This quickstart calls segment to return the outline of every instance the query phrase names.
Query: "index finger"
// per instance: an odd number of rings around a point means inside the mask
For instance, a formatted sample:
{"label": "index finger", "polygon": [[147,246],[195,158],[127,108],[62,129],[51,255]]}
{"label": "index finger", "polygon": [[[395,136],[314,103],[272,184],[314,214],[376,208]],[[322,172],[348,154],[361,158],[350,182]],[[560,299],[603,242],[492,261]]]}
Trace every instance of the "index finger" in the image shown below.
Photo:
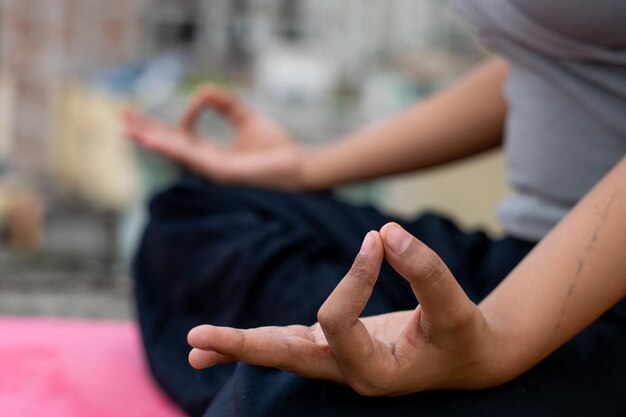
{"label": "index finger", "polygon": [[201,88],[193,100],[190,106],[183,116],[180,125],[181,129],[186,132],[191,133],[195,132],[195,126],[199,117],[208,106],[228,119],[235,125],[240,125],[246,118],[249,113],[248,108],[240,101],[225,91],[213,85],[208,85]]}
{"label": "index finger", "polygon": [[359,318],[371,295],[379,274],[384,253],[381,238],[378,232],[373,231],[366,234],[360,253],[356,258],[350,270],[338,285],[319,310],[318,319],[333,354],[337,359],[338,364],[350,382],[369,380],[379,371],[380,357],[378,347]]}

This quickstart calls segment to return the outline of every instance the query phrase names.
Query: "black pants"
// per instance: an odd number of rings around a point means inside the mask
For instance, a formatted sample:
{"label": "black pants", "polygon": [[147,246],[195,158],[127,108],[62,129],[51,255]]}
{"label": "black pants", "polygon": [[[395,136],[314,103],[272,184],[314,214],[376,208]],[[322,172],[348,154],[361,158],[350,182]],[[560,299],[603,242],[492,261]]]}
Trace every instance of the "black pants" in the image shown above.
{"label": "black pants", "polygon": [[[440,216],[427,214],[410,223],[390,218],[369,207],[355,207],[338,202],[326,194],[296,194],[239,187],[220,187],[195,178],[188,178],[154,198],[150,206],[150,220],[136,258],[134,271],[138,312],[148,361],[155,377],[166,393],[192,416],[414,416],[437,416],[626,415],[626,317],[624,306],[619,305],[525,375],[499,388],[479,391],[422,393],[396,398],[362,398],[349,389],[321,381],[311,381],[286,372],[241,364],[222,365],[196,372],[187,363],[186,333],[194,326],[204,323],[242,327],[315,323],[318,308],[348,270],[366,233],[394,220],[435,250],[442,258],[473,301],[478,302],[495,287],[528,252],[534,244],[510,238],[494,241],[481,232],[465,233]],[[416,303],[408,284],[385,263],[365,315],[415,308]]]}

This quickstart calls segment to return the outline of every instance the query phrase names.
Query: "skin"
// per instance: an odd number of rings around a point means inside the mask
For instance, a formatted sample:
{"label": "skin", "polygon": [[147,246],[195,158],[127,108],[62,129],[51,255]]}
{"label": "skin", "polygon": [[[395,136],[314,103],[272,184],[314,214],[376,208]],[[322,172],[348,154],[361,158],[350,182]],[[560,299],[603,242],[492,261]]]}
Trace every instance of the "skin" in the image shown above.
{"label": "skin", "polygon": [[[331,188],[337,185],[422,169],[461,159],[500,146],[502,138],[506,104],[501,92],[507,69],[506,61],[495,59],[484,64],[451,87],[395,116],[320,148],[306,149],[296,145],[281,127],[215,86],[206,86],[200,90],[177,127],[169,127],[158,121],[132,111],[127,111],[123,116],[123,122],[129,137],[141,146],[177,162],[217,183],[242,184],[284,189],[315,190]],[[211,140],[202,140],[195,132],[194,127],[200,114],[208,108],[224,116],[233,126],[236,132],[231,148],[221,147]]]}
{"label": "skin", "polygon": [[[198,369],[222,363],[240,361],[292,371],[310,378],[323,379],[351,386],[358,393],[369,396],[390,396],[435,389],[476,389],[499,385],[525,372],[587,326],[626,295],[626,188],[626,157],[609,172],[479,306],[470,301],[438,255],[393,222],[367,235],[352,267],[320,309],[317,324],[310,326],[267,327],[247,330],[205,325],[191,330],[187,339],[192,348],[188,361]],[[131,112],[125,116],[127,130],[139,144],[175,160],[219,182],[297,189],[314,189],[435,166],[499,146],[506,109],[501,93],[508,66],[499,58],[485,64],[442,93],[398,115],[327,147],[313,150],[299,149],[279,127],[218,90],[210,89],[201,92],[177,130]],[[419,305],[415,310],[360,318],[377,278],[383,258],[409,282]],[[223,149],[195,137],[191,128],[196,117],[207,105],[229,117],[238,131],[233,148]]]}
{"label": "skin", "polygon": [[[190,363],[199,369],[219,363],[238,361],[284,369],[312,378],[324,379],[348,385],[360,394],[368,396],[392,396],[433,389],[477,389],[499,385],[518,376],[540,361],[584,328],[626,295],[626,259],[623,255],[626,238],[626,159],[625,157],[518,266],[478,307],[470,301],[439,257],[422,243],[392,223],[365,237],[375,241],[371,252],[361,250],[351,269],[319,310],[318,323],[312,326],[271,327],[247,330],[208,326],[201,326],[191,330],[188,339],[191,346]],[[374,317],[359,318],[375,283],[383,257],[409,282],[420,305],[413,311],[392,313]]]}
{"label": "skin", "polygon": [[[441,387],[462,387],[475,371],[474,366],[483,360],[482,355],[488,339],[479,337],[489,331],[487,323],[477,306],[469,300],[444,264],[436,254],[396,224],[389,224],[379,232],[372,231],[366,236],[363,246],[351,269],[320,309],[318,315],[319,322],[312,326],[270,327],[244,331],[202,325],[189,333],[189,343],[196,348],[190,354],[190,363],[200,369],[209,365],[237,360],[289,370],[311,378],[325,379],[348,385],[363,395],[399,395],[425,389]],[[421,302],[415,311],[399,312],[361,319],[359,317],[372,292],[383,258],[387,259],[410,283],[416,298]],[[443,370],[455,379],[440,379]]]}

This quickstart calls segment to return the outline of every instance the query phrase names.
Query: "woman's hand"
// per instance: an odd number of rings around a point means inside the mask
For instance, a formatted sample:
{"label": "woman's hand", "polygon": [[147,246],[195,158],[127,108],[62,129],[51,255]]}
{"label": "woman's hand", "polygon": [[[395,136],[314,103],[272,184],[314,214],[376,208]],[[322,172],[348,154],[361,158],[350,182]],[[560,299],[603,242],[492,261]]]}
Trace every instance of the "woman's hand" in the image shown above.
{"label": "woman's hand", "polygon": [[[142,147],[181,164],[187,168],[216,182],[293,189],[302,187],[302,167],[303,151],[295,145],[287,133],[277,124],[251,109],[224,91],[214,86],[206,86],[200,90],[182,119],[179,127],[175,129],[166,126],[158,121],[128,110],[122,117],[128,135]],[[235,132],[233,145],[227,149],[211,141],[203,140],[195,134],[195,125],[200,115],[206,108],[210,108],[221,114],[233,125]]]}
{"label": "woman's hand", "polygon": [[[267,327],[245,330],[204,325],[191,330],[188,340],[193,349],[188,357],[192,366],[199,369],[226,362],[239,361],[291,371],[310,378],[327,380],[348,385],[360,394],[370,396],[392,396],[433,389],[463,389],[482,388],[500,384],[513,377],[505,375],[501,350],[497,345],[494,331],[477,306],[470,301],[443,262],[433,251],[392,222],[377,232],[369,232],[351,269],[318,311],[318,323],[312,326]],[[369,300],[384,257],[410,284],[420,305],[413,311],[399,312],[358,319]]]}

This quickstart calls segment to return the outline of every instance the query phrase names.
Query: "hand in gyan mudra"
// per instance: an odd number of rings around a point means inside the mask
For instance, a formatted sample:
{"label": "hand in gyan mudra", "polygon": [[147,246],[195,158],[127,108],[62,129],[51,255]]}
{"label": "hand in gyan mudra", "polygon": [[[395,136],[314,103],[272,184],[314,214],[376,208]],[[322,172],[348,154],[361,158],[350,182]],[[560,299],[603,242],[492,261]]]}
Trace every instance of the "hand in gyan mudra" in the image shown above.
{"label": "hand in gyan mudra", "polygon": [[[314,379],[321,379],[348,385],[360,394],[370,396],[391,396],[436,389],[464,389],[488,387],[502,383],[492,341],[495,336],[490,324],[476,305],[469,299],[438,255],[395,223],[389,223],[380,230],[368,233],[350,270],[318,311],[318,323],[310,326],[265,327],[247,330],[206,325],[191,329],[187,340],[193,348],[189,356],[190,364],[198,369],[235,361],[286,370]],[[408,281],[419,304],[415,310],[390,313],[372,317],[360,318],[377,280],[383,258]]]}
{"label": "hand in gyan mudra", "polygon": [[[249,107],[223,90],[212,85],[201,88],[182,118],[178,127],[170,127],[157,120],[130,110],[125,112],[122,118],[127,135],[141,147],[167,158],[216,183],[251,185],[281,188],[295,188],[299,182],[301,167],[301,150],[294,143],[286,131],[277,124]],[[203,111],[210,109],[221,115],[233,126],[235,133],[231,147],[221,146],[210,138],[200,138],[196,132],[196,124]]]}

